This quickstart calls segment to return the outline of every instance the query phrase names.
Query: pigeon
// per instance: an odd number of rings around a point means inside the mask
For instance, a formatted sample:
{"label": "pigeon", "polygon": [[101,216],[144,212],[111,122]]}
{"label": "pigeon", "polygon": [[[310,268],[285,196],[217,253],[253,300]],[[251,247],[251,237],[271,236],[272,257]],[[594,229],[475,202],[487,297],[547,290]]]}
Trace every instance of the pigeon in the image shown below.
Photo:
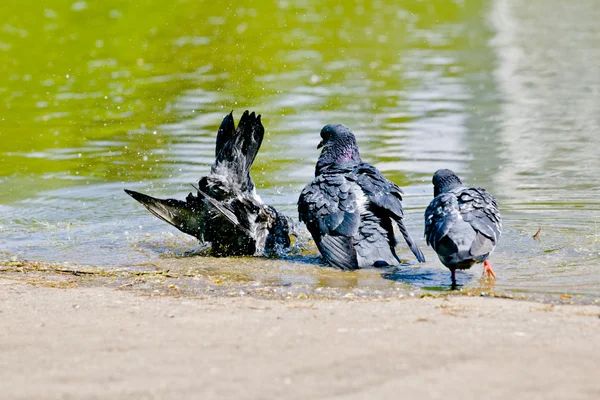
{"label": "pigeon", "polygon": [[502,222],[496,199],[482,188],[467,188],[453,171],[446,169],[441,169],[434,173],[432,181],[434,188],[434,198],[425,211],[425,228],[424,232],[427,244],[435,250],[440,260],[451,271],[452,285],[456,285],[455,273],[456,269],[467,269],[476,263],[484,263],[484,274],[491,278],[497,277],[487,259],[495,248],[501,236]]}
{"label": "pigeon", "polygon": [[349,128],[341,124],[323,126],[320,134],[322,139],[318,146],[322,151],[315,168],[315,179],[304,188],[299,197],[298,206],[300,221],[304,222],[325,261],[331,266],[344,270],[400,264],[400,260],[395,252],[396,240],[393,227],[393,221],[397,224],[406,242],[420,263],[425,261],[424,255],[411,238],[403,222],[402,191],[398,186],[388,180],[373,166],[361,160],[355,137]]}
{"label": "pigeon", "polygon": [[209,174],[201,178],[196,188],[197,196],[190,193],[184,201],[172,199],[160,199],[130,190],[125,189],[125,192],[146,207],[151,213],[185,233],[194,236],[202,242],[210,242],[212,256],[262,255],[272,250],[284,249],[290,246],[289,235],[293,227],[292,219],[281,214],[274,208],[265,204],[257,193],[254,183],[250,175],[250,169],[263,140],[264,130],[261,120],[261,115],[244,111],[236,130],[232,112],[224,117],[217,134],[215,154],[216,158]]}

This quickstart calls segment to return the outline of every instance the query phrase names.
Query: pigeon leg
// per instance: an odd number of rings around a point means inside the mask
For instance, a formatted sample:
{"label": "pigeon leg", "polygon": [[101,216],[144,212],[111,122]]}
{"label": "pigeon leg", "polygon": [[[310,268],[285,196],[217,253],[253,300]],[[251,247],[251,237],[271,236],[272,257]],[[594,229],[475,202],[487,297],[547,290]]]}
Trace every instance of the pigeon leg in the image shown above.
{"label": "pigeon leg", "polygon": [[456,277],[456,271],[455,269],[451,269],[451,279],[452,283],[451,285],[451,289],[454,290],[457,288]]}
{"label": "pigeon leg", "polygon": [[493,270],[490,263],[488,261],[484,261],[483,271],[482,278],[486,277],[486,274],[488,278],[492,278],[496,279],[496,275]]}

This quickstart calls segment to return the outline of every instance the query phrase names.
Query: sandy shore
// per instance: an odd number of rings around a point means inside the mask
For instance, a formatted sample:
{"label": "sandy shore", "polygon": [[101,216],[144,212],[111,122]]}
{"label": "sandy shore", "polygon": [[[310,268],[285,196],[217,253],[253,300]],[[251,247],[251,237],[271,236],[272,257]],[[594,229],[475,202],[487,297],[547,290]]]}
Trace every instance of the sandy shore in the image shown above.
{"label": "sandy shore", "polygon": [[3,399],[377,399],[394,398],[463,399],[600,399],[598,368],[600,361],[600,306],[568,306],[481,297],[411,298],[384,300],[268,300],[252,298],[154,296],[106,287],[55,288],[28,284],[11,279],[0,279],[0,345],[1,351],[0,386]]}

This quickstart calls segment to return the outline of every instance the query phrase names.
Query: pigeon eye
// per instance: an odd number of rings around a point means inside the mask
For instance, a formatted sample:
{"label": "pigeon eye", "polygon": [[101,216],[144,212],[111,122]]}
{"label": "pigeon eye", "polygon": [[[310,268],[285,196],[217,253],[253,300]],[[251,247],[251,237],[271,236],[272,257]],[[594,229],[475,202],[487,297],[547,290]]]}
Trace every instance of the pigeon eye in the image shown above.
{"label": "pigeon eye", "polygon": [[330,132],[326,131],[322,132],[321,131],[321,136],[324,140],[328,140],[330,136]]}

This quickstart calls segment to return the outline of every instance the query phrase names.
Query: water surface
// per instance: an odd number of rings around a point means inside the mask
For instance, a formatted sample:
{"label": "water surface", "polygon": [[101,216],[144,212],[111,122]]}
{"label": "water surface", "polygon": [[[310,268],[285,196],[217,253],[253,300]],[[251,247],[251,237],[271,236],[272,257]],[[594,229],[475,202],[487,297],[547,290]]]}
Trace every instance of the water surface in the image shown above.
{"label": "water surface", "polygon": [[[600,297],[599,189],[600,185],[600,10],[593,0],[565,3],[557,0],[403,1],[354,2],[342,5],[332,1],[253,1],[242,4],[217,1],[77,1],[55,0],[29,6],[10,0],[3,6],[0,38],[0,259],[21,259],[112,267],[130,267],[198,252],[199,243],[159,221],[121,191],[125,187],[158,196],[184,197],[212,163],[215,133],[222,117],[232,109],[237,118],[246,108],[262,113],[267,135],[252,172],[263,199],[296,219],[295,201],[303,186],[312,179],[320,128],[327,123],[343,122],[356,132],[362,156],[406,190],[407,226],[426,253],[428,263],[381,276],[370,272],[342,281],[365,287],[404,285],[437,289],[448,287],[449,274],[422,240],[423,213],[432,195],[431,174],[440,167],[455,169],[466,182],[485,187],[498,197],[504,219],[504,236],[492,259],[499,277],[495,288],[520,293],[568,293]],[[304,271],[319,258],[304,255],[281,262],[281,271],[299,266],[293,276],[296,283],[321,285],[324,280]],[[458,277],[466,287],[478,286],[479,268]],[[409,250],[399,247],[401,257],[412,261]],[[326,285],[336,285],[337,279],[325,279]],[[190,257],[189,262],[202,263],[202,258]],[[540,227],[539,241],[532,237]]]}

